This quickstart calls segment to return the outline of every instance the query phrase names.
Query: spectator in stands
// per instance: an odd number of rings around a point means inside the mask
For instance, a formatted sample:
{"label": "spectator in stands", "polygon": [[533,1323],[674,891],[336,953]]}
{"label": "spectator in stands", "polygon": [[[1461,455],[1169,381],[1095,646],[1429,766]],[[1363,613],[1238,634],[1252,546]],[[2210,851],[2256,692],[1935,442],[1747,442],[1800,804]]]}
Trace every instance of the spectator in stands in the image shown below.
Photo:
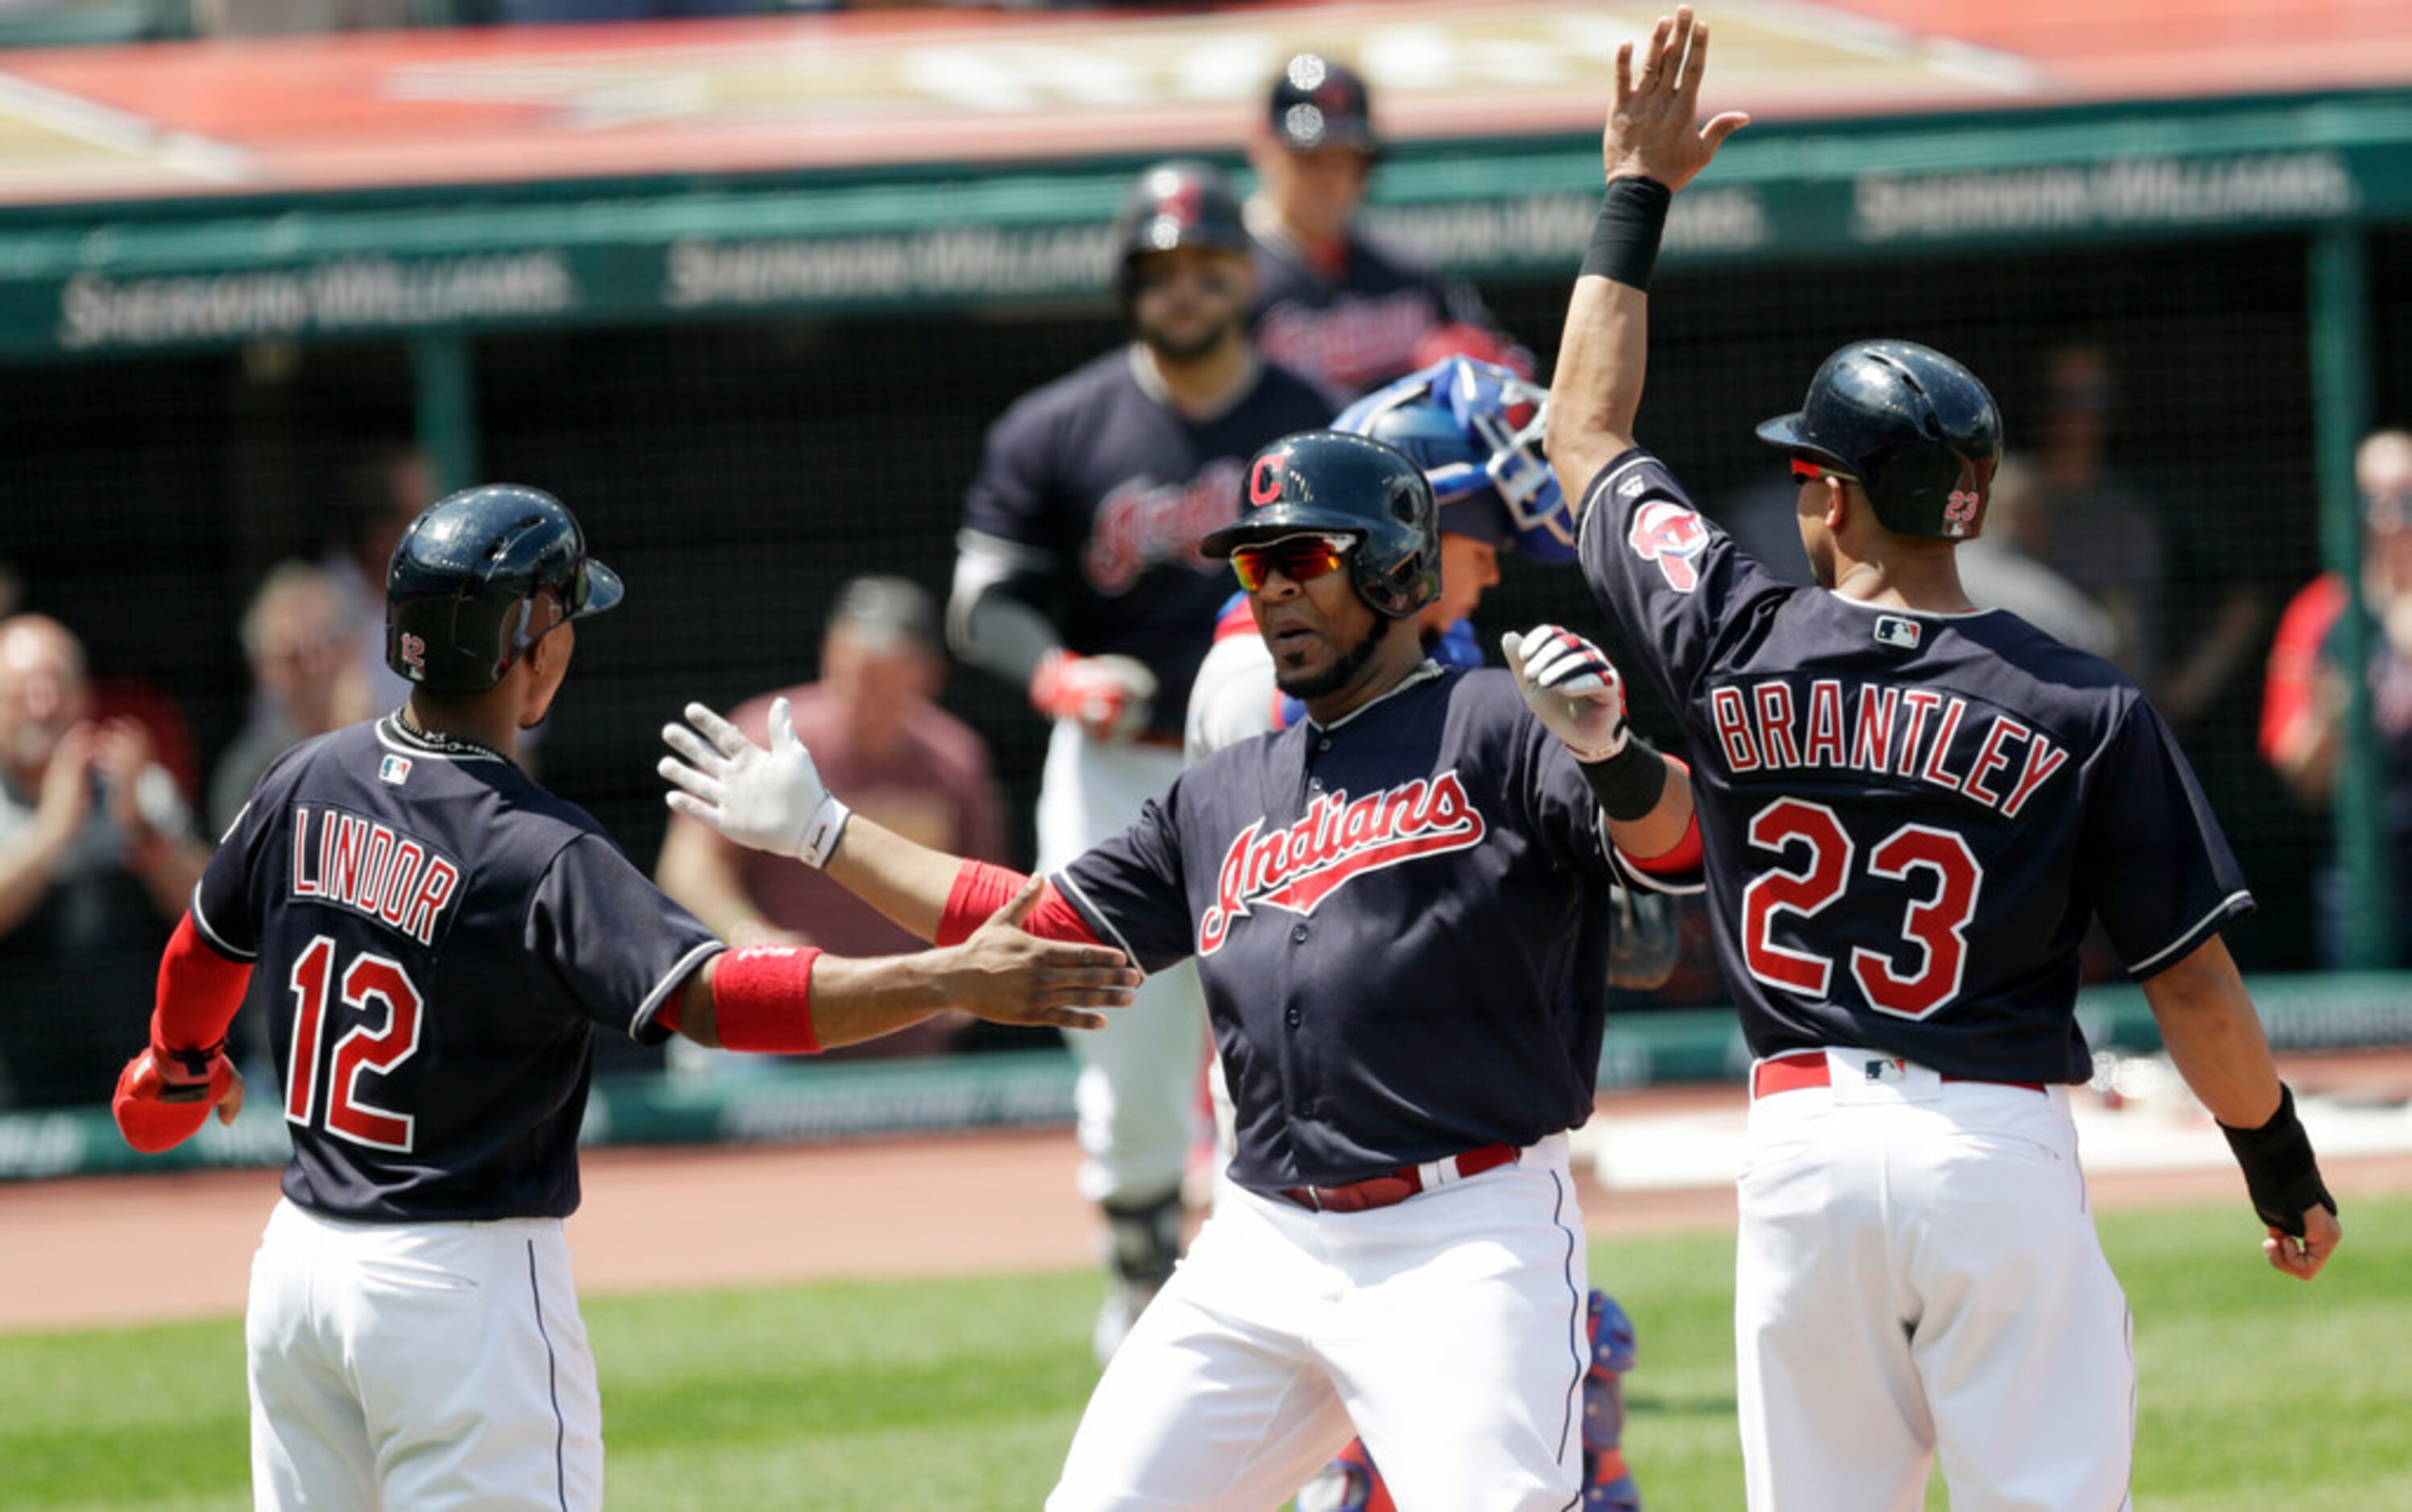
{"label": "spectator in stands", "polygon": [[2162,697],[2163,616],[2167,557],[2162,523],[2152,503],[2110,468],[2109,458],[2114,384],[2109,355],[2100,344],[2081,339],[2053,346],[2044,356],[2045,401],[2037,458],[2040,484],[2012,522],[1991,524],[1999,540],[2052,570],[2095,604],[2109,619],[2114,639],[2110,657],[2176,719]]}
{"label": "spectator in stands", "polygon": [[1380,152],[1365,82],[1354,70],[1316,53],[1291,57],[1272,84],[1266,117],[1247,148],[1258,184],[1245,210],[1257,269],[1253,316],[1261,354],[1317,384],[1336,406],[1451,354],[1502,363],[1530,377],[1532,357],[1499,333],[1479,297],[1464,283],[1446,277],[1419,256],[1363,230],[1358,221]]}
{"label": "spectator in stands", "polygon": [[434,467],[423,452],[409,444],[386,444],[372,448],[346,472],[341,492],[341,533],[321,562],[342,598],[346,622],[353,628],[356,660],[370,712],[375,715],[401,707],[411,686],[389,667],[385,654],[385,586],[391,555],[406,525],[434,500]]}
{"label": "spectator in stands", "polygon": [[360,664],[357,627],[346,619],[342,593],[325,569],[289,559],[273,566],[257,588],[238,628],[254,683],[247,721],[217,762],[211,779],[207,810],[212,834],[221,833],[233,820],[271,762],[295,742],[375,715]]}
{"label": "spectator in stands", "polygon": [[1980,607],[2008,610],[2065,644],[2107,658],[2115,647],[2117,638],[2110,617],[2078,587],[2046,565],[2026,554],[2022,546],[2022,523],[2038,506],[2039,482],[2033,465],[2020,453],[2005,457],[1996,469],[1982,536],[1957,550],[1962,584],[1970,601]]}
{"label": "spectator in stands", "polygon": [[[777,697],[788,700],[795,729],[827,779],[846,791],[856,809],[924,844],[990,860],[1004,859],[1001,806],[984,743],[975,732],[936,705],[948,668],[934,602],[921,587],[903,578],[872,575],[848,581],[837,595],[821,645],[821,680],[755,697],[729,717],[753,739],[766,741],[770,710]],[[838,954],[867,957],[910,952],[922,945],[817,871],[734,845],[705,826],[680,815],[671,820],[657,864],[657,884],[733,946],[765,943],[810,944]],[[866,1045],[860,1053],[890,1056],[940,1052],[970,1020],[951,1013]],[[699,1047],[673,1062],[683,1067],[743,1063]]]}
{"label": "spectator in stands", "polygon": [[0,622],[0,1060],[13,1100],[22,1107],[107,1101],[126,1045],[147,1033],[154,965],[207,859],[172,778],[153,760],[149,734],[133,719],[94,720],[82,647],[64,626],[43,615],[21,614]]}
{"label": "spectator in stands", "polygon": [[[2412,432],[2388,428],[2367,436],[2356,452],[2355,476],[2361,503],[2363,624],[2347,624],[2348,595],[2341,575],[2326,572],[2300,590],[2283,611],[2267,666],[2259,733],[2260,752],[2293,793],[2313,807],[2324,808],[2333,795],[2349,699],[2336,663],[2341,639],[2348,634],[2361,637],[2372,713],[2388,774],[2386,808],[2398,907],[2412,923]],[[2316,882],[2319,958],[2324,966],[2338,963],[2343,903],[2341,881],[2331,862]]]}

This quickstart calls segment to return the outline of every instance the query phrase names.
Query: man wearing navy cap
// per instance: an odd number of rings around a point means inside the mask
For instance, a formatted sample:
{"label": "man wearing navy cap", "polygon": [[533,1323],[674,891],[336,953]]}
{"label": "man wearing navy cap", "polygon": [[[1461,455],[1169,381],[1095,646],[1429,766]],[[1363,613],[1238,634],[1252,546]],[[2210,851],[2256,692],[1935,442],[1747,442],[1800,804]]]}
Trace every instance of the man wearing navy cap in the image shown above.
{"label": "man wearing navy cap", "polygon": [[1408,250],[1365,233],[1355,222],[1381,151],[1363,79],[1347,66],[1310,51],[1290,58],[1273,81],[1263,124],[1248,146],[1258,183],[1245,214],[1256,253],[1257,289],[1253,311],[1262,355],[1316,383],[1339,404],[1452,354],[1505,364],[1530,377],[1531,358],[1498,332],[1478,294]]}

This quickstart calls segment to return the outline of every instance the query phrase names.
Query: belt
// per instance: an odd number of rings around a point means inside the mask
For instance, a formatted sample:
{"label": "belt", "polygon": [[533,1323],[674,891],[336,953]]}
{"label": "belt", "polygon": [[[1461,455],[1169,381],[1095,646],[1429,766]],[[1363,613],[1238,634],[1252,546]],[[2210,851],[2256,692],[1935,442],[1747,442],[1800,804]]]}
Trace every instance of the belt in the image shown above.
{"label": "belt", "polygon": [[[1823,1050],[1796,1051],[1759,1062],[1753,1068],[1751,1092],[1754,1099],[1786,1092],[1831,1084],[1828,1058]],[[1977,1082],[2017,1087],[2043,1094],[2045,1084],[2030,1081],[1998,1081],[1992,1079],[1966,1078],[1937,1073],[1944,1082]]]}
{"label": "belt", "polygon": [[1520,1149],[1504,1143],[1491,1145],[1423,1165],[1404,1166],[1387,1174],[1335,1187],[1299,1186],[1280,1190],[1278,1195],[1300,1207],[1320,1211],[1353,1212],[1392,1206],[1428,1188],[1468,1178],[1517,1161]]}

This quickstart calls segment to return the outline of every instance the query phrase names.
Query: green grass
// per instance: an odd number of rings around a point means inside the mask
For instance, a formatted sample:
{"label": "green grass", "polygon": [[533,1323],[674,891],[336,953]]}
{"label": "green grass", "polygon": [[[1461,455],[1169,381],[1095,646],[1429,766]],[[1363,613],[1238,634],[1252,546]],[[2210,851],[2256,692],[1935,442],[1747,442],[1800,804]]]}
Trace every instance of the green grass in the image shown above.
{"label": "green grass", "polygon": [[[1096,1282],[1083,1273],[595,1299],[586,1311],[604,1373],[610,1502],[622,1508],[1032,1509],[1043,1499],[1092,1381],[1086,1343]],[[2269,1507],[2412,1507],[2405,1424],[2411,1423],[2412,1199],[2352,1203],[2346,1250],[2322,1279],[2306,1287],[2265,1270],[2247,1217],[2231,1206],[2107,1216],[2102,1232],[2134,1308],[2142,1383],[2137,1499],[2159,1512],[2264,1512]],[[16,1508],[235,1509],[248,1505],[241,1326],[231,1320],[169,1328],[0,1337],[0,1505]],[[1728,1329],[1730,1239],[1682,1236],[1598,1245],[1593,1272],[1636,1316],[1642,1358],[1628,1384],[1630,1457],[1652,1512],[1727,1512],[1741,1505]]]}

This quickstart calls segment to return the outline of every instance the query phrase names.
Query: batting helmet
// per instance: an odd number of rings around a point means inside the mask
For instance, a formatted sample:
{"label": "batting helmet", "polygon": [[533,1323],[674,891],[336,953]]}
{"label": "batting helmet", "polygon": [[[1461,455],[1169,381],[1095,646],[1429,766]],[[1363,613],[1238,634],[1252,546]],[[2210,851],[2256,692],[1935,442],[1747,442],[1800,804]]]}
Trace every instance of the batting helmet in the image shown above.
{"label": "batting helmet", "polygon": [[1238,520],[1203,538],[1199,550],[1210,558],[1228,558],[1235,547],[1318,531],[1351,536],[1357,544],[1349,554],[1353,585],[1367,605],[1388,618],[1406,618],[1437,597],[1441,586],[1437,511],[1431,484],[1412,459],[1394,448],[1359,435],[1318,430],[1292,434],[1258,451],[1250,463]]}
{"label": "batting helmet", "polygon": [[1372,437],[1402,450],[1422,468],[1434,492],[1441,530],[1495,544],[1540,561],[1564,564],[1575,560],[1575,525],[1557,479],[1540,452],[1550,392],[1501,366],[1453,356],[1359,399],[1339,416],[1331,429]]}
{"label": "batting helmet", "polygon": [[588,558],[581,527],[566,506],[548,492],[517,485],[493,484],[453,493],[425,510],[406,529],[391,558],[387,583],[387,662],[395,671],[431,693],[478,693],[493,688],[536,639],[528,630],[533,600],[550,595],[568,620],[597,613],[615,606],[625,595],[621,580],[610,569]]}
{"label": "batting helmet", "polygon": [[1207,163],[1192,160],[1172,160],[1155,165],[1143,170],[1127,194],[1116,222],[1114,243],[1118,250],[1117,290],[1126,303],[1133,291],[1137,261],[1148,254],[1186,246],[1204,246],[1235,253],[1248,253],[1251,244],[1239,201],[1222,173]]}
{"label": "batting helmet", "polygon": [[1847,475],[1862,485],[1880,522],[1898,535],[1951,539],[1978,536],[2003,445],[2003,425],[1992,394],[1968,368],[1934,349],[1901,340],[1856,342],[1831,354],[1816,372],[1801,410],[1758,426],[1758,436]]}

